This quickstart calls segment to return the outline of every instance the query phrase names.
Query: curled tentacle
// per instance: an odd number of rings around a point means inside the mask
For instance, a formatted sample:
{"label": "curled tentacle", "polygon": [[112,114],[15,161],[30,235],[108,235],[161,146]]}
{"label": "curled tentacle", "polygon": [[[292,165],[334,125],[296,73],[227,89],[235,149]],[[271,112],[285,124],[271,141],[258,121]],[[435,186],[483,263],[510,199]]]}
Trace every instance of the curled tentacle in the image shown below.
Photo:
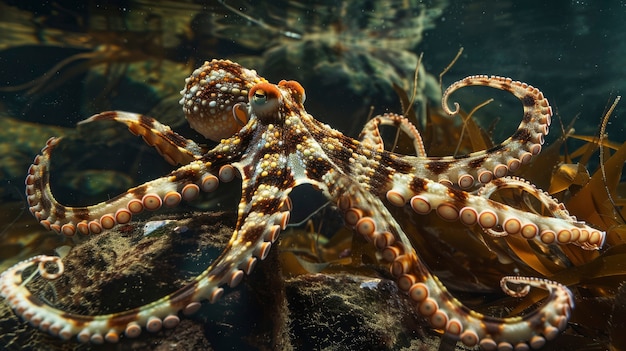
{"label": "curled tentacle", "polygon": [[[517,130],[510,138],[499,144],[499,148],[516,141],[523,147],[535,154],[539,152],[544,140],[544,136],[548,134],[548,129],[551,123],[552,110],[547,100],[539,90],[527,84],[507,78],[496,76],[477,75],[468,77],[454,83],[445,90],[442,99],[442,106],[445,112],[451,115],[458,113],[458,104],[455,102],[456,110],[454,111],[449,110],[447,102],[450,95],[455,91],[463,87],[470,86],[487,86],[510,92],[521,101],[524,109],[524,116]],[[530,142],[528,146],[523,145]],[[539,144],[538,148],[535,144]]]}
{"label": "curled tentacle", "polygon": [[427,157],[426,153],[421,135],[415,126],[407,119],[403,116],[391,113],[385,113],[385,114],[377,116],[368,121],[362,130],[359,136],[359,140],[364,143],[369,143],[372,147],[376,147],[380,150],[384,150],[384,143],[380,134],[379,126],[384,125],[397,127],[398,128],[409,136],[413,142],[414,150],[419,157]]}
{"label": "curled tentacle", "polygon": [[551,121],[552,111],[548,101],[539,90],[529,85],[506,78],[494,76],[470,76],[451,85],[443,94],[442,102],[443,110],[452,115],[458,112],[459,106],[455,102],[456,110],[450,110],[448,106],[448,98],[454,91],[467,86],[486,86],[510,92],[522,102],[524,115],[521,122],[513,135],[501,143],[488,150],[477,151],[463,156],[430,158],[426,158],[424,170],[417,174],[423,178],[427,178],[457,186],[463,189],[470,189],[476,184],[486,184],[495,178],[499,178],[516,171],[523,165],[529,163],[534,155],[540,152]]}

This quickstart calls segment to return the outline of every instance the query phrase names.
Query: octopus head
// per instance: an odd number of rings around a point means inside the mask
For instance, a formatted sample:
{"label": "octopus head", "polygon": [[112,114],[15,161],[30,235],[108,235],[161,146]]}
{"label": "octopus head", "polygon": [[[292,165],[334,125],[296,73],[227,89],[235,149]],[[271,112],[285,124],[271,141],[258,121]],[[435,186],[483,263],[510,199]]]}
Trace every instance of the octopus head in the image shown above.
{"label": "octopus head", "polygon": [[249,89],[258,83],[267,82],[263,78],[257,75],[256,71],[246,69],[228,60],[213,60],[196,69],[185,81],[185,88],[180,92],[182,96],[179,103],[182,105],[185,116],[191,127],[210,140],[217,141],[231,136],[238,132],[248,121],[247,106]]}

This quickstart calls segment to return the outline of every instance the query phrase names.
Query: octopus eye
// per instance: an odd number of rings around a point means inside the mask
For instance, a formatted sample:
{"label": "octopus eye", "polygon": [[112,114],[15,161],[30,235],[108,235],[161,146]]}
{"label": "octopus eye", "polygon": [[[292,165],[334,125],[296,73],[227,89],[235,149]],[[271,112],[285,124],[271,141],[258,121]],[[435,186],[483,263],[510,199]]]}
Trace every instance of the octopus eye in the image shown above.
{"label": "octopus eye", "polygon": [[304,103],[306,98],[305,91],[301,84],[296,81],[291,81],[281,80],[278,85],[290,89],[295,100],[302,104]]}
{"label": "octopus eye", "polygon": [[260,89],[257,89],[254,93],[252,100],[255,104],[262,105],[266,103],[267,101],[267,96],[264,90]]}
{"label": "octopus eye", "polygon": [[265,83],[258,83],[250,89],[249,96],[249,103],[251,110],[250,112],[269,123],[276,123],[267,121],[278,117],[279,113],[279,107],[282,103],[281,92],[275,84]]}

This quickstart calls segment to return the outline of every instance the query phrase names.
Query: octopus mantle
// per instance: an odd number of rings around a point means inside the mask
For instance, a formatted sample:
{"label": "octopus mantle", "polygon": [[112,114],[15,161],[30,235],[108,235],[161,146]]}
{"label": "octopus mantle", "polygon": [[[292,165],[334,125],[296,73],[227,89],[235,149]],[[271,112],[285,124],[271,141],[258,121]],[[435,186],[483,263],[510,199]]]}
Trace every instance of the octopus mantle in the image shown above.
{"label": "octopus mantle", "polygon": [[[548,290],[549,295],[541,306],[526,315],[502,319],[482,315],[462,305],[425,266],[405,232],[388,210],[389,206],[406,207],[420,215],[434,211],[444,219],[482,228],[486,233],[496,236],[516,235],[546,245],[572,244],[595,251],[604,243],[605,234],[571,217],[563,205],[525,181],[505,175],[529,162],[541,149],[551,121],[551,107],[540,91],[526,84],[500,77],[472,76],[452,84],[443,95],[443,109],[452,116],[459,109],[449,110],[447,101],[450,94],[461,87],[480,85],[508,91],[521,101],[524,113],[521,122],[513,135],[493,148],[457,157],[428,157],[416,128],[402,116],[393,114],[378,116],[368,121],[357,141],[312,118],[304,109],[305,91],[299,83],[286,80],[273,85],[253,71],[227,60],[213,60],[194,71],[186,81],[181,104],[191,126],[207,138],[221,141],[208,151],[149,117],[125,112],[104,112],[80,123],[113,120],[126,124],[133,133],[140,135],[170,162],[183,165],[167,175],[131,189],[113,199],[87,207],[66,207],[55,200],[49,185],[50,155],[61,138],[51,138],[30,167],[25,183],[30,210],[43,226],[67,236],[99,234],[117,225],[130,222],[134,214],[193,200],[201,191],[210,192],[239,175],[242,181],[242,192],[235,231],[223,252],[206,270],[180,289],[152,303],[119,313],[93,316],[79,315],[59,310],[45,303],[27,289],[23,272],[33,265],[44,279],[54,279],[63,274],[63,261],[56,256],[37,256],[14,265],[0,276],[0,292],[16,313],[33,325],[63,339],[75,337],[82,342],[104,343],[138,336],[143,328],[152,332],[176,326],[180,322],[179,312],[189,314],[198,310],[203,300],[214,302],[223,294],[223,285],[235,286],[252,270],[258,260],[263,260],[288,222],[291,205],[288,196],[294,187],[308,182],[318,189],[343,213],[345,223],[377,248],[400,288],[415,302],[415,308],[432,326],[468,346],[478,345],[487,350],[522,350],[541,347],[566,327],[574,302],[571,292],[559,283],[532,277],[508,276],[501,279],[502,290],[512,296],[525,296],[532,287]],[[491,193],[504,188],[516,188],[535,196],[551,213],[550,217],[524,211],[490,199]],[[378,129],[380,125],[396,126],[413,139],[416,156],[386,152]]]}

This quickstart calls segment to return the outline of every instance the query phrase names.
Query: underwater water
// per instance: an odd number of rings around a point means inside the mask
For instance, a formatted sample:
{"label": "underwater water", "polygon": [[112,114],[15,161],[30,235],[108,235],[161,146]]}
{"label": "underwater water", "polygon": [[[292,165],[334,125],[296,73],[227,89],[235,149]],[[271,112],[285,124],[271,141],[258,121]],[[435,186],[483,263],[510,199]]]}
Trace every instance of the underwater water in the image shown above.
{"label": "underwater water", "polygon": [[[468,74],[492,74],[510,77],[540,87],[566,123],[576,116],[580,119],[580,129],[592,134],[596,129],[601,116],[615,96],[623,93],[625,85],[619,77],[623,75],[625,69],[621,62],[625,49],[621,44],[624,34],[622,17],[626,6],[622,0],[603,3],[589,1],[557,1],[551,2],[533,1],[522,3],[511,1],[498,1],[488,6],[481,2],[452,1],[437,25],[437,30],[427,32],[420,50],[426,53],[427,68],[436,71],[449,55],[446,48],[465,47],[463,58],[454,66],[447,78],[453,80]],[[623,132],[624,123],[617,116],[607,131],[618,135]]]}
{"label": "underwater water", "polygon": [[[535,249],[527,261],[517,249],[497,250],[498,240],[474,239],[465,252],[446,223],[434,219],[427,237],[437,241],[426,261],[456,296],[479,311],[500,316],[528,309],[531,304],[507,297],[498,287],[499,277],[520,272],[561,280],[573,289],[578,307],[564,333],[543,349],[625,350],[626,339],[617,331],[625,324],[626,264],[622,211],[626,190],[621,173],[622,161],[607,170],[613,200],[592,205],[574,196],[583,189],[604,194],[606,181],[584,188],[603,162],[597,152],[573,152],[587,145],[596,145],[602,119],[616,97],[626,91],[625,1],[456,1],[452,0],[336,1],[205,1],[155,2],[130,0],[109,3],[60,1],[42,4],[0,0],[0,254],[0,272],[19,261],[40,254],[67,255],[66,272],[75,267],[75,277],[54,285],[40,279],[32,284],[43,300],[79,313],[105,313],[136,307],[165,296],[204,270],[229,241],[241,192],[237,180],[195,203],[144,215],[132,226],[117,228],[100,238],[72,240],[44,229],[30,213],[23,184],[32,161],[51,136],[65,137],[53,156],[52,191],[59,202],[69,205],[89,205],[110,199],[134,186],[163,176],[175,168],[122,126],[92,123],[76,127],[76,123],[102,111],[119,110],[147,114],[201,145],[215,146],[188,126],[178,101],[186,77],[206,60],[230,58],[275,83],[283,79],[299,81],[306,90],[306,109],[312,116],[355,138],[370,116],[386,112],[404,113],[403,96],[413,100],[414,121],[421,132],[442,125],[440,102],[442,89],[465,76],[482,74],[504,76],[534,85],[548,98],[555,114],[544,152],[551,161],[519,174],[545,190],[554,185],[557,165],[582,164],[563,191],[552,194],[573,208],[593,207],[592,216],[579,218],[601,227],[590,218],[611,217],[600,229],[609,232],[608,246],[594,254]],[[116,349],[293,350],[344,350],[465,349],[431,329],[410,307],[410,303],[389,277],[388,269],[367,248],[357,261],[351,232],[343,229],[340,218],[325,206],[326,199],[310,189],[294,191],[292,223],[280,246],[238,287],[229,290],[217,304],[205,303],[197,315],[181,318],[183,326],[155,334],[145,332],[136,340],[123,339]],[[466,112],[490,98],[495,100],[472,115],[485,132],[469,135],[472,142],[486,135],[488,142],[499,142],[511,135],[523,116],[519,100],[493,89],[470,88],[454,95]],[[0,349],[114,349],[110,344],[95,346],[62,341],[24,323],[0,300]],[[606,125],[606,159],[625,142],[624,104],[618,103]],[[429,135],[433,156],[451,155],[452,142]],[[471,272],[473,254],[502,262],[502,266]],[[462,123],[456,116],[449,121],[460,132]],[[476,241],[487,242],[482,250],[475,247]],[[461,55],[447,70],[461,47]]]}

